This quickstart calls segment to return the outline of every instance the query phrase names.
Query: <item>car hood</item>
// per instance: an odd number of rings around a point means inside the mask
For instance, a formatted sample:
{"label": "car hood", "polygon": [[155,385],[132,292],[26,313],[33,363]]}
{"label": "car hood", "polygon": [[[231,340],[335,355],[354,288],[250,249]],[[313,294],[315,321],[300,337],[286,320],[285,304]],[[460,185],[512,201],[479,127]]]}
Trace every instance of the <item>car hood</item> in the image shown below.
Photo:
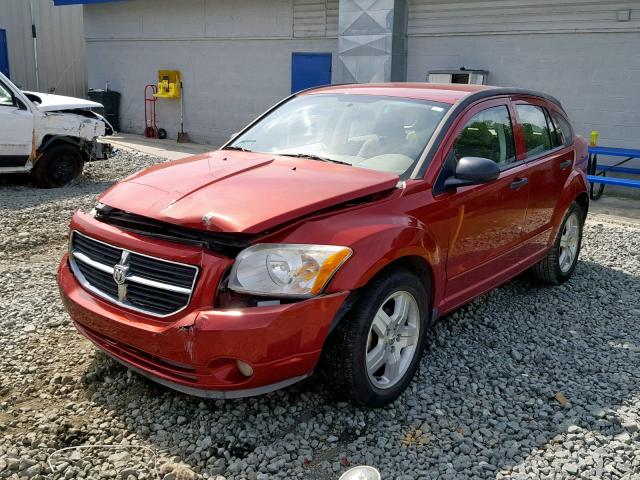
{"label": "car hood", "polygon": [[34,104],[41,111],[57,111],[79,109],[101,108],[103,106],[99,103],[78,98],[42,93],[37,92],[23,91],[23,92]]}
{"label": "car hood", "polygon": [[107,191],[99,200],[104,204],[127,212],[186,227],[219,232],[259,233],[319,210],[369,195],[394,188],[399,179],[395,174],[312,160],[243,152],[220,150],[152,167],[127,178]]}

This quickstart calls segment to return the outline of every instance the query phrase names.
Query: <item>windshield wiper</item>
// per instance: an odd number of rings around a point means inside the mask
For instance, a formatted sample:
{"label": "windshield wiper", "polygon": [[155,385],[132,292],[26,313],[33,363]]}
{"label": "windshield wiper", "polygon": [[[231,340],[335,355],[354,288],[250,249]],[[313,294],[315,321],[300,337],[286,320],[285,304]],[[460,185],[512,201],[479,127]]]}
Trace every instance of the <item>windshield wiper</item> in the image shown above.
{"label": "windshield wiper", "polygon": [[314,154],[298,153],[297,154],[291,153],[276,153],[276,155],[292,157],[299,158],[304,158],[308,159],[345,165],[352,166],[352,164],[342,161],[320,156]]}
{"label": "windshield wiper", "polygon": [[252,152],[252,150],[237,146],[227,146],[222,149],[224,150],[232,150],[246,152]]}

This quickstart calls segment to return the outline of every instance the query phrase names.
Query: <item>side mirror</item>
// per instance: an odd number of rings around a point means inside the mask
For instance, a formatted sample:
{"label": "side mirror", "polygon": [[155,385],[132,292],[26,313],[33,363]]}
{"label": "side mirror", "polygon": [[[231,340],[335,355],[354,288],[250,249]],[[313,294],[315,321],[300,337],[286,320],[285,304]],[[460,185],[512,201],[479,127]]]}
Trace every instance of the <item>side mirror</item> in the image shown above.
{"label": "side mirror", "polygon": [[463,157],[458,162],[454,176],[447,178],[444,184],[447,189],[454,189],[460,187],[488,183],[498,178],[500,174],[500,169],[497,163],[490,159],[479,157]]}

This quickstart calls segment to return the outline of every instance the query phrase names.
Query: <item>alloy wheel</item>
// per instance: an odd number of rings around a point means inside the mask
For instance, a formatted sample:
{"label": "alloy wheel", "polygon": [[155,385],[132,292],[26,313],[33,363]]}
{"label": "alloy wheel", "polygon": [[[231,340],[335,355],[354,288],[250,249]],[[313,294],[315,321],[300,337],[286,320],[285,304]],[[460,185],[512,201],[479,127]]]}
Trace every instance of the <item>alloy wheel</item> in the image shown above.
{"label": "alloy wheel", "polygon": [[560,254],[558,259],[560,270],[566,274],[571,269],[577,254],[579,242],[579,220],[576,212],[572,212],[565,222],[560,240]]}
{"label": "alloy wheel", "polygon": [[369,379],[374,386],[381,389],[390,388],[403,378],[416,355],[420,330],[420,312],[417,301],[412,294],[406,291],[397,291],[388,296],[379,308],[375,315],[368,334],[365,358],[365,364]]}

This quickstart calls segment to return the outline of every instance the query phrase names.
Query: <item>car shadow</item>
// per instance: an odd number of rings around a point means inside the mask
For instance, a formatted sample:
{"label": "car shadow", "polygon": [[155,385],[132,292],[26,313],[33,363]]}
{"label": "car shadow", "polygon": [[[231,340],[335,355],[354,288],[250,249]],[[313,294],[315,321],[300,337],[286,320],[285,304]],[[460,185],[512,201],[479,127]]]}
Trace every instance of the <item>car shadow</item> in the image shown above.
{"label": "car shadow", "polygon": [[[293,468],[290,462],[304,466],[310,478],[339,478],[333,467],[339,461],[343,470],[351,461],[382,467],[382,478],[397,478],[403,474],[431,479],[447,473],[452,478],[495,478],[498,473],[507,478],[530,478],[521,463],[565,448],[573,432],[587,430],[596,441],[607,441],[627,432],[616,411],[640,393],[640,335],[629,313],[635,292],[640,292],[640,277],[588,261],[581,261],[573,278],[558,287],[543,287],[526,274],[488,293],[438,322],[417,376],[404,394],[391,405],[374,411],[334,402],[316,376],[287,389],[255,398],[236,400],[203,400],[167,390],[131,372],[99,353],[85,374],[85,396],[95,404],[114,413],[126,428],[169,456],[176,456],[202,473],[235,475],[229,465],[239,460],[249,461],[253,451],[263,454],[271,448],[291,455],[291,460],[280,467],[283,472]],[[569,456],[558,462],[580,462],[580,452],[577,459]],[[398,468],[392,471],[387,468],[392,456]]]}

